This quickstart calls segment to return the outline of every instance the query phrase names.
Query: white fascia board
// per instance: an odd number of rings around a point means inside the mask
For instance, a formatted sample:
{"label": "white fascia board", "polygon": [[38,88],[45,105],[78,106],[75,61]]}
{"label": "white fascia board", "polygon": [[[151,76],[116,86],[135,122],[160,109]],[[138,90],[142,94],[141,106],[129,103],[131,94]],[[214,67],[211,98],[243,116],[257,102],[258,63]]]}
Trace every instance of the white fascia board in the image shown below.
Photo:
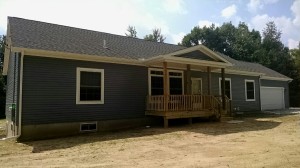
{"label": "white fascia board", "polygon": [[[264,75],[264,73],[260,73],[254,72],[243,71],[233,70],[225,69],[225,73],[228,74],[240,75],[247,76],[260,76]],[[211,71],[217,73],[221,73],[220,71],[214,70],[215,71]]]}
{"label": "white fascia board", "polygon": [[294,79],[288,78],[284,78],[276,77],[262,76],[261,79],[266,80],[270,80],[283,81],[291,81]]}
{"label": "white fascia board", "polygon": [[87,61],[102,62],[110,63],[123,64],[133,65],[140,66],[145,66],[143,62],[145,61],[141,60],[132,59],[120,58],[103,56],[92,55],[82,54],[71,53],[55,51],[51,51],[35,49],[22,48],[18,47],[12,47],[13,51],[18,52],[24,51],[25,58],[26,56],[26,55],[43,57],[56,58],[66,59],[77,60]]}
{"label": "white fascia board", "polygon": [[203,45],[200,44],[200,45],[195,46],[184,49],[171,53],[164,55],[167,56],[171,56],[183,54],[198,50],[204,53],[208,56],[217,61],[220,60],[231,65],[232,65],[231,63],[217,54],[213,51]]}

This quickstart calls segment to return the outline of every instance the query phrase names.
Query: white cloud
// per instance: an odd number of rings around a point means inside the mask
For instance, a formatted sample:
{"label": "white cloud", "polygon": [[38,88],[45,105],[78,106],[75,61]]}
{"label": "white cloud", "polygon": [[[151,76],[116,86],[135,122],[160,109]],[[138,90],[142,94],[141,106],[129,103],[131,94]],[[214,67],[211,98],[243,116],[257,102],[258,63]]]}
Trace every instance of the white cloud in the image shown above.
{"label": "white cloud", "polygon": [[112,1],[100,0],[89,0],[89,3],[79,0],[63,0],[65,1],[58,0],[44,1],[36,0],[20,1],[9,0],[5,1],[0,1],[0,29],[6,30],[7,16],[13,16],[59,24],[81,28],[105,32],[122,35],[124,35],[129,24],[135,26],[138,32],[138,36],[142,38],[146,34],[151,33],[153,28],[161,28],[162,33],[166,35],[170,33],[169,27],[166,21],[162,18],[157,17],[155,13],[149,13],[152,12],[148,10],[144,0],[116,0]]}
{"label": "white cloud", "polygon": [[204,26],[208,27],[212,25],[212,24],[216,24],[214,25],[218,27],[221,25],[219,23],[215,23],[207,20],[202,20],[198,22],[198,26],[201,28],[205,27]]}
{"label": "white cloud", "polygon": [[298,47],[300,40],[298,41],[297,41],[293,39],[288,39],[288,47],[291,49],[298,48]]}
{"label": "white cloud", "polygon": [[264,5],[277,3],[280,0],[250,0],[248,4],[247,5],[248,11],[253,12],[251,13],[255,13],[259,10],[263,9]]}
{"label": "white cloud", "polygon": [[164,0],[163,2],[163,6],[164,10],[171,13],[186,14],[187,14],[187,9],[186,11],[184,7],[185,5],[185,4],[183,0]]}
{"label": "white cloud", "polygon": [[298,26],[300,26],[300,0],[296,0],[298,1],[294,1],[293,5],[291,7],[292,12],[294,13],[295,17],[293,21],[294,24]]}
{"label": "white cloud", "polygon": [[183,32],[179,32],[181,33],[171,35],[172,39],[174,44],[177,44],[182,41],[183,37],[187,34]]}
{"label": "white cloud", "polygon": [[280,0],[263,0],[263,3],[268,4],[273,4],[278,2]]}
{"label": "white cloud", "polygon": [[263,6],[260,0],[250,0],[250,1],[247,5],[248,11],[255,13],[258,9],[262,9],[263,7]]}
{"label": "white cloud", "polygon": [[236,4],[235,6],[234,4],[232,5],[227,7],[221,11],[221,16],[227,19],[228,19],[236,14],[237,10]]}

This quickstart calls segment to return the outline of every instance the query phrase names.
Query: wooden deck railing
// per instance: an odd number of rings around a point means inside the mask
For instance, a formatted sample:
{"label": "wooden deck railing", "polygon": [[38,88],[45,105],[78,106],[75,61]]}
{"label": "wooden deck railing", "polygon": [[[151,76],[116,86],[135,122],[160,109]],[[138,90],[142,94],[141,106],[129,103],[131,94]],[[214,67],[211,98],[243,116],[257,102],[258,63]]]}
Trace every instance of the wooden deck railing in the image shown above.
{"label": "wooden deck railing", "polygon": [[220,113],[221,107],[220,101],[215,97],[211,95],[168,95],[166,98],[162,95],[158,96],[147,96],[146,101],[146,110],[149,111],[163,111],[167,112],[178,111],[193,111],[210,110],[214,111],[216,113]]}

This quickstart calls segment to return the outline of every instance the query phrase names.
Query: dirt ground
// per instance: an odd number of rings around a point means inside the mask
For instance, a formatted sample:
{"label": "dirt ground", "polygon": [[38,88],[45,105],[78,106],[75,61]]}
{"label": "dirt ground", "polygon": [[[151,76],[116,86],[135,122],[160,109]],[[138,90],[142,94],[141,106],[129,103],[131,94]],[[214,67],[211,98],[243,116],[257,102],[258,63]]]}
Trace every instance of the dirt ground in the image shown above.
{"label": "dirt ground", "polygon": [[[192,125],[184,124],[178,125],[174,125],[174,121],[170,123],[170,128],[165,129],[160,127],[142,128],[131,130],[106,133],[89,134],[71,137],[47,140],[18,143],[12,139],[0,141],[0,167],[235,167],[239,168],[244,167],[300,167],[300,113],[285,115],[262,115],[259,117],[245,117],[234,119],[244,121],[241,123],[213,122],[199,122]],[[0,123],[0,129],[3,128],[4,122],[3,119]]]}

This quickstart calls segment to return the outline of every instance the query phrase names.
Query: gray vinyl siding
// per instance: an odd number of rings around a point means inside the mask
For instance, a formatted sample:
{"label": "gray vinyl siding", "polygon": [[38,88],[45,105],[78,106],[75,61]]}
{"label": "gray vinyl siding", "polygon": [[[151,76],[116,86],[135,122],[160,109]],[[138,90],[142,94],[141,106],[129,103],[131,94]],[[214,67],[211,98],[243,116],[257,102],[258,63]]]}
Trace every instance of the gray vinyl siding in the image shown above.
{"label": "gray vinyl siding", "polygon": [[5,107],[6,118],[8,121],[12,121],[12,112],[8,109],[13,105],[11,104],[16,104],[15,116],[15,120],[14,121],[17,126],[18,124],[18,103],[19,85],[19,79],[20,53],[11,53],[9,60],[9,63],[7,77],[6,96],[6,109]]}
{"label": "gray vinyl siding", "polygon": [[[124,119],[144,117],[145,103],[148,87],[147,75],[148,71],[146,67],[128,65],[104,63],[59,59],[29,56],[25,56],[23,70],[23,101],[22,124],[26,125],[37,124],[75,122],[105,120]],[[86,105],[82,104],[76,105],[76,67],[104,69],[104,104]]]}
{"label": "gray vinyl siding", "polygon": [[269,80],[265,80],[261,79],[261,86],[270,87],[283,87],[284,89],[284,93],[285,107],[288,108],[289,108],[290,104],[289,106],[289,83],[286,81],[281,81]]}
{"label": "gray vinyl siding", "polygon": [[[260,111],[260,104],[259,81],[259,77],[252,76],[236,75],[230,74],[226,74],[226,70],[225,73],[225,78],[230,78],[231,80],[232,103],[232,107],[234,111],[244,111],[242,112],[251,111]],[[255,101],[246,101],[245,88],[245,80],[254,80],[255,82]],[[219,82],[219,78],[221,78],[221,73],[212,73],[211,76],[212,76],[211,80],[212,94],[215,95],[220,95]],[[191,77],[198,78],[202,78],[202,90],[203,94],[207,94],[207,90],[208,86],[207,81],[207,74],[206,72],[202,72],[192,71],[191,76]]]}

